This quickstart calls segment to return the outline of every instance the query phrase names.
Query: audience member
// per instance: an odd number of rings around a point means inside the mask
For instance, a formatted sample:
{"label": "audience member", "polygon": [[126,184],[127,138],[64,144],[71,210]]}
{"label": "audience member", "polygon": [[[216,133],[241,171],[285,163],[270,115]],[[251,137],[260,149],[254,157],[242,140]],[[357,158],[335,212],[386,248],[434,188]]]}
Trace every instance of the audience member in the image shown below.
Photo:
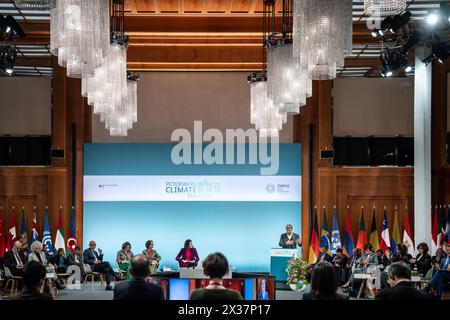
{"label": "audience member", "polygon": [[331,263],[332,262],[332,258],[330,254],[328,252],[328,248],[325,246],[321,246],[320,249],[319,256],[318,254],[317,260],[315,265],[319,263],[320,262],[326,261]]}
{"label": "audience member", "polygon": [[337,292],[337,283],[336,274],[333,265],[327,261],[323,261],[318,263],[314,268],[312,272],[311,281],[311,289],[310,293],[303,294],[303,300],[344,300],[349,298]]}
{"label": "audience member", "polygon": [[46,275],[46,269],[42,263],[33,260],[28,263],[24,269],[23,276],[23,281],[24,287],[21,293],[10,298],[13,300],[53,300],[53,298],[50,294],[41,293],[41,289],[44,283]]}
{"label": "audience member", "polygon": [[130,268],[130,272],[132,276],[132,280],[119,282],[114,289],[114,300],[164,300],[164,296],[162,288],[147,281],[147,279],[150,274],[149,262],[144,255],[138,255],[131,258]]}
{"label": "audience member", "polygon": [[114,290],[110,284],[112,279],[115,275],[114,271],[109,262],[103,261],[103,253],[100,248],[97,253],[96,249],[96,242],[92,240],[89,243],[89,247],[83,253],[83,261],[90,266],[91,270],[95,272],[104,273],[106,282],[106,290]]}
{"label": "audience member", "polygon": [[385,268],[390,265],[392,264],[392,251],[391,247],[387,247],[385,251],[385,252],[382,257],[380,265],[381,264]]}
{"label": "audience member", "polygon": [[68,265],[69,265],[67,257],[66,259],[66,254],[65,249],[61,248],[60,247],[57,251],[57,255],[54,258],[54,264],[57,272],[60,273],[65,273],[67,270]]}
{"label": "audience member", "polygon": [[341,248],[337,248],[339,249],[336,249],[336,254],[333,259],[332,263],[334,266],[336,273],[338,286],[340,286],[346,283],[347,279],[347,275],[346,266],[348,261],[348,257],[343,254],[343,250]]}
{"label": "audience member", "polygon": [[204,274],[210,278],[208,285],[204,288],[194,290],[191,295],[191,300],[242,300],[243,298],[239,292],[232,290],[226,289],[223,284],[223,278],[229,271],[229,266],[228,261],[225,256],[221,253],[216,252],[207,256],[207,258],[203,261],[202,265],[204,269]]}
{"label": "audience member", "polygon": [[145,248],[147,248],[142,251],[142,253],[150,263],[150,269],[151,273],[155,273],[158,269],[161,258],[161,257],[158,253],[154,248],[154,243],[152,240],[148,240],[145,244]]}
{"label": "audience member", "polygon": [[18,241],[20,241],[22,245],[20,250],[22,253],[24,257],[24,258],[26,262],[29,251],[29,245],[27,240],[23,235],[19,235],[18,237]]}
{"label": "audience member", "polygon": [[126,272],[126,278],[127,280],[131,280],[131,275],[129,270],[132,258],[134,256],[132,251],[131,250],[131,246],[130,242],[126,242],[122,244],[122,249],[119,251],[117,253],[116,261],[120,269]]}
{"label": "audience member", "polygon": [[408,248],[405,244],[401,243],[398,243],[396,247],[396,255],[393,257],[392,262],[397,262],[402,261],[408,264],[409,265],[411,260],[414,258],[408,253]]}
{"label": "audience member", "polygon": [[346,269],[348,273],[348,279],[347,283],[342,286],[342,288],[347,288],[352,284],[353,280],[354,272],[361,258],[361,251],[358,247],[353,249],[353,254],[349,259],[346,266]]}
{"label": "audience member", "polygon": [[419,290],[415,288],[414,284],[410,281],[411,277],[411,269],[409,265],[402,261],[393,263],[389,266],[388,275],[388,281],[391,288],[386,288],[380,291],[378,295],[376,296],[376,300],[403,300],[407,301],[422,300],[430,300],[431,298],[428,294],[424,293]]}
{"label": "audience member", "polygon": [[[29,262],[33,261],[41,263],[46,269],[46,272],[52,274],[56,274],[55,266],[50,263],[45,254],[42,250],[43,250],[43,244],[39,241],[34,241],[31,245],[31,252],[28,257]],[[55,287],[56,285],[56,288],[61,290],[65,288],[66,287],[62,284],[57,282],[54,277],[52,282]]]}
{"label": "audience member", "polygon": [[16,241],[13,245],[12,249],[5,254],[4,259],[4,266],[8,268],[13,276],[23,276],[23,271],[25,263],[25,260],[23,255],[20,251],[22,244],[20,241]]}
{"label": "audience member", "polygon": [[439,260],[441,261],[439,268],[434,274],[432,278],[422,291],[427,292],[429,292],[431,288],[435,288],[435,295],[436,295],[438,299],[440,299],[442,292],[442,288],[444,284],[450,281],[450,256],[448,255],[444,258]]}
{"label": "audience member", "polygon": [[85,273],[84,268],[84,264],[83,255],[79,246],[75,246],[74,251],[68,255],[68,261],[69,265],[75,265],[79,267],[82,275]]}
{"label": "audience member", "polygon": [[178,261],[180,269],[181,268],[190,268],[188,267],[194,268],[198,265],[199,258],[198,254],[196,250],[193,246],[193,241],[189,239],[185,241],[184,248],[182,248],[176,257],[177,262]]}
{"label": "audience member", "polygon": [[432,265],[434,269],[433,274],[434,274],[436,270],[438,270],[442,261],[442,259],[446,257],[446,254],[441,246],[436,251],[435,256],[432,257]]}
{"label": "audience member", "polygon": [[415,259],[412,259],[409,261],[412,269],[417,268],[418,272],[421,277],[425,277],[427,273],[432,267],[431,261],[431,257],[428,253],[429,248],[427,244],[425,243],[420,243],[417,247],[418,253]]}

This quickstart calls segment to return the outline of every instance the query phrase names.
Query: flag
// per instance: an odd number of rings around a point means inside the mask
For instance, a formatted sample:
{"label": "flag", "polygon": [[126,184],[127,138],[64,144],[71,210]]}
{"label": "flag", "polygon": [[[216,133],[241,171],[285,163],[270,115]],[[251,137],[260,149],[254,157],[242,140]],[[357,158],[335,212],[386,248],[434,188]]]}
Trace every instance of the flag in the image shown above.
{"label": "flag", "polygon": [[36,215],[36,207],[34,207],[33,213],[32,228],[29,243],[29,247],[31,248],[32,243],[40,240],[38,232],[37,220]]}
{"label": "flag", "polygon": [[433,256],[436,252],[439,245],[438,244],[438,211],[437,206],[436,206],[432,214],[432,229],[431,236],[432,234],[431,249],[432,254]]}
{"label": "flag", "polygon": [[316,263],[319,252],[319,245],[318,232],[317,211],[315,207],[314,212],[314,216],[313,227],[311,233],[310,245],[309,252],[308,263],[312,264]]}
{"label": "flag", "polygon": [[446,215],[445,211],[446,211],[445,205],[443,205],[441,209],[441,213],[440,215],[438,232],[441,232],[439,233],[438,244],[439,246],[443,246],[441,245],[445,242],[445,238],[446,220]]}
{"label": "flag", "polygon": [[56,233],[55,242],[55,250],[57,251],[60,249],[64,249],[64,250],[66,253],[64,234],[62,218],[62,207],[60,207],[58,221],[58,228]]}
{"label": "flag", "polygon": [[345,255],[349,256],[353,256],[354,245],[350,215],[349,208],[347,205],[347,210],[345,223],[344,240],[344,246],[343,251]]}
{"label": "flag", "polygon": [[16,222],[15,209],[13,206],[12,211],[12,213],[10,217],[10,226],[8,230],[7,241],[6,249],[5,252],[6,252],[10,251],[13,246],[14,242],[17,240],[16,235]]}
{"label": "flag", "polygon": [[331,245],[330,244],[330,240],[329,235],[330,237],[329,228],[327,223],[326,214],[326,210],[324,205],[324,207],[323,218],[321,231],[320,246],[321,247],[326,247],[327,250],[330,254],[330,249]]}
{"label": "flag", "polygon": [[26,250],[27,248],[28,250],[28,246],[27,229],[26,220],[25,207],[23,207],[22,210],[22,219],[21,232],[21,236],[23,240],[22,243],[22,249]]}
{"label": "flag", "polygon": [[70,227],[68,235],[67,246],[68,250],[72,253],[77,245],[76,235],[75,220],[75,209],[76,208],[72,207],[71,218],[70,223]]}
{"label": "flag", "polygon": [[408,208],[405,209],[404,221],[404,225],[403,244],[405,244],[408,248],[408,253],[412,255],[413,257],[414,251],[414,244],[412,239],[412,234],[409,221],[409,215]]}
{"label": "flag", "polygon": [[398,216],[397,207],[395,207],[394,218],[392,234],[391,245],[392,252],[396,254],[396,249],[398,243],[399,245],[402,241],[401,240],[399,227]]}
{"label": "flag", "polygon": [[378,232],[376,224],[376,215],[375,206],[373,209],[373,215],[372,220],[370,237],[369,241],[373,248],[373,249],[375,252],[379,250],[379,243]]}
{"label": "flag", "polygon": [[[389,231],[387,217],[386,206],[384,209],[384,216],[382,228],[381,238],[380,247],[383,252],[383,255],[386,251],[387,247],[389,247],[391,244],[389,235]],[[395,252],[394,249],[391,248],[393,253]]]}
{"label": "flag", "polygon": [[448,205],[447,216],[445,231],[445,240],[447,244],[450,244],[450,205]]}
{"label": "flag", "polygon": [[50,227],[48,215],[48,207],[46,207],[45,218],[44,224],[43,239],[43,244],[47,246],[47,253],[51,256],[53,256],[54,251],[52,242],[51,237]]}
{"label": "flag", "polygon": [[0,207],[0,257],[2,257],[4,256],[6,247],[5,244],[3,230],[3,207]]}
{"label": "flag", "polygon": [[359,227],[357,243],[356,247],[362,250],[364,249],[364,246],[367,242],[367,238],[364,220],[364,210],[362,206],[361,210],[361,214]]}
{"label": "flag", "polygon": [[336,254],[336,250],[339,248],[342,248],[342,245],[339,230],[337,217],[336,208],[334,208],[333,213],[333,223],[332,227],[331,244],[331,252],[334,256]]}

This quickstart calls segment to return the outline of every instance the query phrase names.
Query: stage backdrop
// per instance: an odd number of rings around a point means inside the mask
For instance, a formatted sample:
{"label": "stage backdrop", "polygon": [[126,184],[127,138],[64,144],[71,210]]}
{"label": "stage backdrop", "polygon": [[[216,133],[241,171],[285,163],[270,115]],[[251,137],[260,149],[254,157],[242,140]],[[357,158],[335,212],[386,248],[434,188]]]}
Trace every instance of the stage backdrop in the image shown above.
{"label": "stage backdrop", "polygon": [[[216,251],[223,252],[229,259],[230,265],[241,271],[269,272],[270,248],[278,246],[279,237],[287,223],[293,224],[295,232],[301,233],[301,144],[280,144],[279,172],[273,176],[260,176],[260,168],[268,165],[257,164],[211,165],[203,164],[177,165],[172,162],[171,155],[174,144],[86,144],[84,164],[84,196],[83,247],[87,248],[89,240],[96,240],[98,248],[102,248],[106,259],[116,266],[115,257],[123,242],[130,241],[134,254],[142,253],[146,239],[155,241],[155,249],[162,255],[161,267],[168,266],[178,269],[175,258],[186,239],[192,239],[201,259]],[[247,152],[250,146],[244,145]]]}

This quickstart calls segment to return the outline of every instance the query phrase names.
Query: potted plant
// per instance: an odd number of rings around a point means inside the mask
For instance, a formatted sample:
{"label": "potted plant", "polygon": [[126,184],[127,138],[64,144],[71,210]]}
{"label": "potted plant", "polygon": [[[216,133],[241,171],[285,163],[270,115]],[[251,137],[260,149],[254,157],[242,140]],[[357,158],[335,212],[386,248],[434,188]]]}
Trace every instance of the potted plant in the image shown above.
{"label": "potted plant", "polygon": [[307,276],[308,263],[304,261],[300,258],[295,257],[289,261],[286,271],[288,275],[287,283],[292,290],[297,291],[303,291],[308,283]]}

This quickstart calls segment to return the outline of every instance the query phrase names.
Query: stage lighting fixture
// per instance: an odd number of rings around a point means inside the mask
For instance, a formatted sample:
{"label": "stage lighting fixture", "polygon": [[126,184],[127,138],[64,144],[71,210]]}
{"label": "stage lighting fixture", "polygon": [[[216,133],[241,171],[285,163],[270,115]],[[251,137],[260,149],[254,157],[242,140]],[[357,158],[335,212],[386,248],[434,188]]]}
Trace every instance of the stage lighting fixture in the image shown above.
{"label": "stage lighting fixture", "polygon": [[406,65],[405,72],[407,72],[407,73],[412,71],[412,68],[409,64],[407,67]]}
{"label": "stage lighting fixture", "polygon": [[17,37],[21,39],[24,38],[25,38],[26,35],[14,17],[10,15],[9,14],[6,18],[7,23],[9,28],[9,32],[8,30],[7,33],[10,32],[12,33],[13,37]]}
{"label": "stage lighting fixture", "polygon": [[406,54],[407,54],[410,49],[414,48],[414,47],[420,40],[420,33],[414,30],[408,35],[408,39],[406,43],[403,47],[403,53]]}
{"label": "stage lighting fixture", "polygon": [[374,30],[375,31],[371,31],[371,34],[373,38],[376,38],[378,36],[378,32]]}
{"label": "stage lighting fixture", "polygon": [[429,25],[433,26],[437,24],[439,20],[440,16],[435,12],[432,13],[431,13],[427,16],[426,20]]}

